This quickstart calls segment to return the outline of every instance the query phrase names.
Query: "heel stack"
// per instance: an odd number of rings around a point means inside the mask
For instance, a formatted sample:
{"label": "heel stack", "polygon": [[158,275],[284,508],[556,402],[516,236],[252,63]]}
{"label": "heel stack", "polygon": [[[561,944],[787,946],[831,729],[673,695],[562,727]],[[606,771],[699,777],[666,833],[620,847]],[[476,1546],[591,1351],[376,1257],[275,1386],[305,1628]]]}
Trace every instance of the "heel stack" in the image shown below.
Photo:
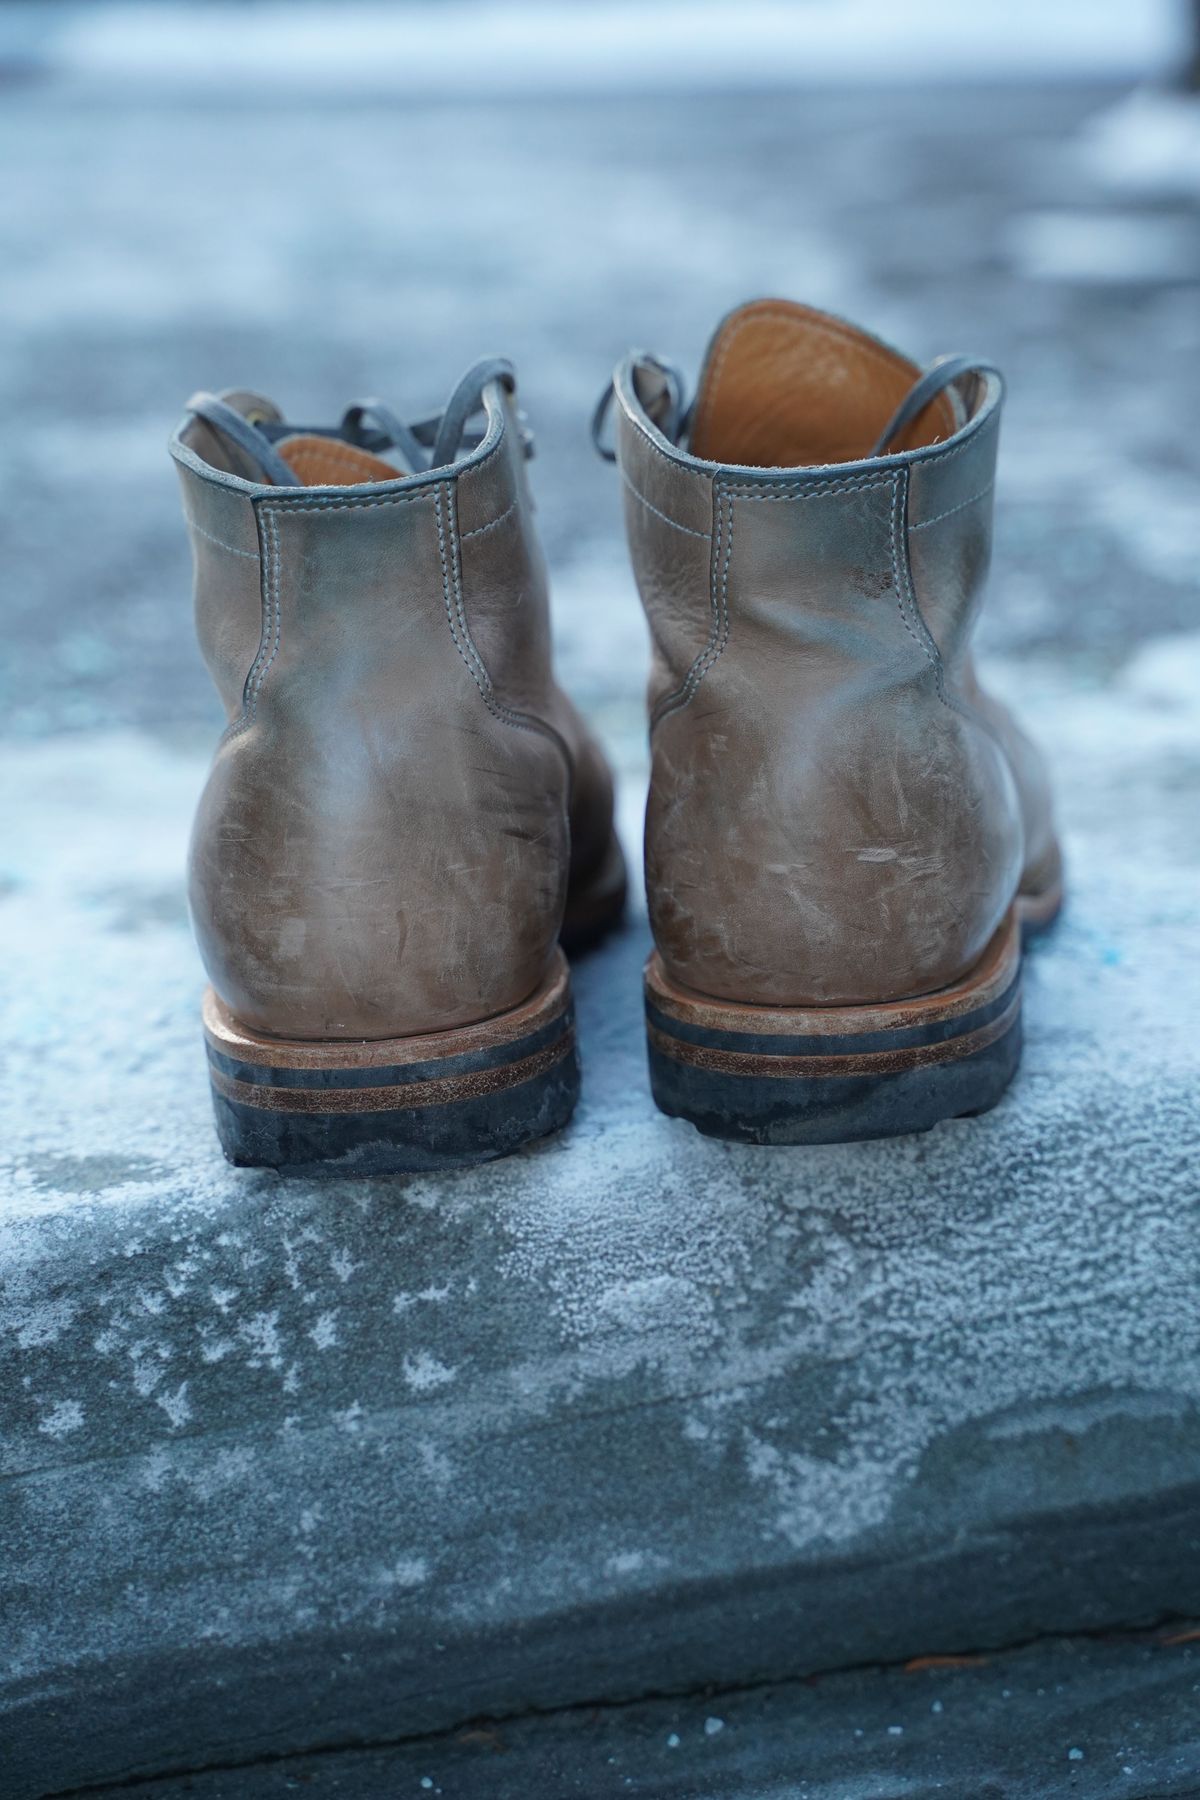
{"label": "heel stack", "polygon": [[217,1130],[224,1152],[232,1163],[313,1176],[382,1175],[459,1167],[499,1157],[566,1124],[577,1100],[580,1080],[569,979],[565,959],[557,950],[550,973],[538,992],[518,1008],[481,1024],[401,1038],[347,1042],[280,1040],[249,1031],[237,1021],[211,989],[204,995],[203,1018]]}
{"label": "heel stack", "polygon": [[1004,922],[973,971],[953,986],[920,998],[892,1003],[834,1008],[767,1008],[708,999],[673,985],[655,952],[646,966],[645,990],[651,1086],[660,1110],[688,1120],[706,1135],[744,1142],[787,1145],[833,1143],[923,1131],[943,1119],[982,1112],[997,1104],[1017,1068],[1021,1049],[1021,931],[1015,909]]}

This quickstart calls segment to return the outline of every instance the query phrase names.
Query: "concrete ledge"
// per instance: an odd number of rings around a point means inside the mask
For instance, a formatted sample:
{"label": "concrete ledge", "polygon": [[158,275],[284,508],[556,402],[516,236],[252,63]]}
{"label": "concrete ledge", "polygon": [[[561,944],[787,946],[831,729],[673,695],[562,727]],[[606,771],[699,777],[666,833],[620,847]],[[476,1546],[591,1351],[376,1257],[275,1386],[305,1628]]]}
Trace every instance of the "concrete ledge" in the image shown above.
{"label": "concrete ledge", "polygon": [[[550,1794],[601,1800],[618,1793],[661,1800],[862,1800],[862,1796],[943,1794],[981,1800],[1042,1800],[1069,1794],[1104,1800],[1194,1799],[1200,1760],[1197,1648],[1177,1632],[1136,1641],[1060,1640],[959,1664],[864,1670],[739,1693],[712,1693],[614,1708],[590,1708],[475,1727],[422,1741],[322,1753],[151,1783],[138,1790],[145,1800],[265,1800],[294,1791],[364,1800],[392,1800],[400,1794],[457,1796],[457,1800],[522,1800]],[[111,1800],[128,1789],[104,1789]]]}
{"label": "concrete ledge", "polygon": [[1074,900],[1058,934],[1030,963],[1025,1072],[997,1113],[899,1142],[800,1152],[729,1149],[655,1115],[646,1092],[639,1013],[640,926],[578,971],[586,1099],[571,1131],[526,1155],[456,1178],[311,1189],[226,1169],[215,1152],[194,1013],[199,984],[176,883],[198,762],[134,738],[17,751],[3,842],[27,846],[0,903],[5,939],[51,947],[5,1004],[8,1182],[0,1240],[3,1541],[0,1593],[8,1653],[0,1710],[12,1796],[444,1729],[475,1717],[780,1677],[1200,1612],[1200,1347],[1197,1342],[1197,853],[1189,768],[1200,646],[1181,639],[1145,655],[1110,689],[1083,691],[1052,669],[1022,672],[1025,712],[1050,741],[1065,798]]}

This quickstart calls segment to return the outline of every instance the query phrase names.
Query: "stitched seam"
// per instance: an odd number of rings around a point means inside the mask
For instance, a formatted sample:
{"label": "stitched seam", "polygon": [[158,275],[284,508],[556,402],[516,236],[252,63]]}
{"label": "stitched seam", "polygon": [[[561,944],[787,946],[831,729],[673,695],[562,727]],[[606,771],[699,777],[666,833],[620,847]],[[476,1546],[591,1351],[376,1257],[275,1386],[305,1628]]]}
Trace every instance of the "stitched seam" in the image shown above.
{"label": "stitched seam", "polygon": [[439,556],[442,574],[444,605],[453,642],[489,710],[494,711],[493,703],[466,655],[456,629],[451,601],[451,586],[446,554],[445,534],[442,514],[441,483],[434,490]]}
{"label": "stitched seam", "polygon": [[[907,470],[900,470],[896,477],[896,501],[893,514],[893,569],[901,604],[901,614],[916,640],[921,646],[934,671],[938,697],[945,706],[977,728],[982,729],[997,742],[1007,757],[1007,750],[999,735],[985,717],[957,695],[947,693],[945,664],[940,651],[923,615],[915,592],[909,559],[906,518],[908,494]],[[910,609],[911,621],[905,614],[904,600]]]}
{"label": "stitched seam", "polygon": [[329,510],[328,511],[421,502],[434,497],[439,489],[462,476],[468,476],[481,472],[503,448],[506,434],[503,430],[499,440],[481,461],[462,468],[456,476],[444,477],[417,490],[397,494],[352,496],[334,500],[319,496],[308,498],[281,498],[275,503],[279,511]]}
{"label": "stitched seam", "polygon": [[668,465],[673,471],[698,478],[712,483],[712,477],[708,469],[693,469],[687,461],[681,462],[672,457],[657,444],[637,417],[624,408],[625,416],[645,446]]}
{"label": "stitched seam", "polygon": [[288,511],[347,510],[374,506],[395,505],[420,502],[431,498],[431,490],[427,487],[420,490],[396,495],[351,497],[339,500],[330,500],[322,498],[280,500],[276,503],[279,509]]}
{"label": "stitched seam", "polygon": [[706,645],[693,663],[681,687],[660,706],[652,722],[655,727],[668,714],[682,709],[693,699],[705,676],[724,652],[730,638],[730,616],[728,602],[728,577],[734,537],[734,505],[719,485],[714,484],[715,516],[712,553],[710,560],[710,601],[711,623]]}
{"label": "stitched seam", "polygon": [[737,498],[771,502],[823,498],[829,495],[852,492],[886,485],[894,479],[894,471],[885,470],[842,479],[835,477],[818,477],[801,485],[780,483],[769,487],[765,484],[736,486],[731,484],[726,486],[724,491]]}
{"label": "stitched seam", "polygon": [[280,647],[281,635],[280,555],[277,514],[268,511],[265,515],[268,527],[271,549],[271,578],[269,586],[274,614],[274,638],[270,652],[260,669],[252,691],[250,714],[251,720],[256,716],[258,700],[264,681]]}
{"label": "stitched seam", "polygon": [[498,716],[507,711],[495,695],[490,676],[472,639],[466,619],[460,565],[456,551],[457,521],[456,497],[452,485],[446,484],[445,500],[450,547],[450,555],[455,607],[464,644],[478,672],[479,677]]}
{"label": "stitched seam", "polygon": [[278,650],[281,637],[281,617],[278,534],[274,516],[269,507],[256,508],[255,516],[260,535],[261,555],[260,602],[263,620],[259,646],[245,681],[241,714],[223,736],[223,741],[231,741],[247,730],[256,716],[258,695],[267,671]]}
{"label": "stitched seam", "polygon": [[[502,723],[546,737],[560,749],[570,770],[572,761],[564,741],[553,727],[533,717],[514,711],[498,700],[488,672],[471,638],[465,617],[460,567],[455,549],[456,520],[452,482],[439,482],[434,489],[435,511],[445,610],[453,642],[490,714]],[[446,521],[442,521],[442,490],[446,493]],[[451,538],[449,560],[446,545],[447,527]],[[461,627],[461,639],[455,623],[456,613]]]}
{"label": "stitched seam", "polygon": [[725,362],[734,342],[744,327],[764,319],[783,323],[791,328],[793,337],[798,330],[813,331],[827,339],[852,346],[857,352],[868,354],[877,364],[887,367],[892,374],[898,373],[897,364],[901,359],[884,347],[858,337],[852,329],[806,313],[802,321],[790,312],[779,308],[765,307],[743,315],[728,334],[719,352],[705,396],[705,402],[694,428],[693,437],[700,436],[714,407]]}
{"label": "stitched seam", "polygon": [[706,540],[711,538],[711,534],[685,525],[666,514],[647,499],[633,483],[622,468],[618,468],[620,478],[631,494],[645,507],[658,518],[682,533]]}
{"label": "stitched seam", "polygon": [[192,515],[185,510],[185,516],[190,529],[209,542],[237,556],[256,561],[260,560],[258,552],[251,552],[240,549],[217,537],[199,525]]}
{"label": "stitched seam", "polygon": [[907,497],[907,484],[904,471],[898,470],[894,476],[891,543],[892,572],[900,615],[909,634],[922,651],[934,674],[938,696],[944,705],[949,705],[945,691],[942,660],[918,610],[907,579],[907,554],[901,555]]}
{"label": "stitched seam", "polygon": [[906,595],[921,634],[920,640],[934,667],[939,697],[945,706],[994,741],[1007,762],[1009,750],[1000,733],[990,719],[967,700],[954,692],[947,692],[945,664],[935,639],[926,622],[916,594],[908,550],[908,532],[913,527],[907,527],[907,483],[905,471],[898,471],[898,488],[902,480],[905,490],[901,503],[899,496],[894,516],[893,541],[893,567]]}
{"label": "stitched seam", "polygon": [[[909,452],[905,454],[911,458],[911,466],[923,469],[940,465],[969,450],[978,447],[987,432],[997,429],[1000,415],[998,407],[990,419],[975,433],[962,442],[927,454]],[[628,408],[623,408],[625,416],[647,448],[674,469],[707,477],[707,470],[701,469],[693,471],[687,463],[681,463],[667,454],[652,438],[638,419]],[[890,476],[890,471],[883,471],[884,478]]]}
{"label": "stitched seam", "polygon": [[460,532],[460,539],[465,540],[469,538],[489,532],[505,521],[515,510],[517,502],[515,496],[507,508],[500,514],[487,523],[465,532]]}
{"label": "stitched seam", "polygon": [[932,517],[908,526],[909,531],[923,530],[954,515],[987,496],[994,488],[994,481],[989,481],[984,488],[950,508]]}

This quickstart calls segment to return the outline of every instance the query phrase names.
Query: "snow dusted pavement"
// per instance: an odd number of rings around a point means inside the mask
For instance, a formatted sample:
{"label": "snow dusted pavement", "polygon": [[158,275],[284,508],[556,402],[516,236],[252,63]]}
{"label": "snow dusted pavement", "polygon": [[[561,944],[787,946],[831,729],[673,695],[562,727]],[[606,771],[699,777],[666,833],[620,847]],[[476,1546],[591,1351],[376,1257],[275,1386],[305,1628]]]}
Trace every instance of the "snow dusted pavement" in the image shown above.
{"label": "snow dusted pavement", "polygon": [[[1113,179],[1112,143],[1164,141],[1151,109],[1081,133],[1118,95],[1066,87],[618,100],[432,103],[109,93],[78,70],[6,88],[0,155],[23,159],[0,214],[0,467],[5,550],[0,939],[5,948],[0,1210],[0,1796],[19,1797],[192,1770],[201,1800],[260,1800],[298,1782],[364,1800],[395,1794],[891,1795],[1184,1794],[1200,1780],[1194,1653],[1181,1620],[1200,1613],[1199,836],[1200,258],[1195,189],[1147,149],[1138,186]],[[616,484],[586,448],[585,416],[616,352],[634,340],[693,361],[723,307],[752,291],[791,292],[869,321],[920,356],[978,346],[1010,373],[986,664],[1052,757],[1069,864],[1068,911],[1027,965],[1025,1066],[996,1112],[897,1142],[791,1152],[720,1146],[653,1111],[645,1079],[638,987],[645,919],[577,969],[585,1097],[567,1133],[508,1161],[454,1177],[308,1187],[224,1166],[211,1127],[181,873],[188,827],[214,734],[214,707],[189,638],[187,558],[163,438],[191,388],[247,381],[316,416],[368,391],[424,411],[481,350],[513,353],[541,451],[531,470],[551,560],[562,668],[614,754],[631,855],[643,800],[645,634],[619,544]],[[988,1661],[902,1673],[909,1659],[964,1654]],[[437,192],[412,169],[424,144],[437,143]]]}
{"label": "snow dusted pavement", "polygon": [[[653,1112],[645,1083],[639,1013],[643,925],[578,969],[586,1098],[567,1133],[528,1153],[463,1176],[306,1188],[228,1169],[217,1158],[196,1023],[199,984],[178,881],[187,818],[204,764],[136,734],[56,739],[10,751],[3,842],[20,847],[0,909],[4,938],[31,951],[8,1002],[0,1375],[10,1548],[0,1583],[10,1653],[2,1710],[22,1775],[54,1789],[100,1776],[240,1761],[263,1752],[411,1736],[471,1719],[1014,1643],[1200,1611],[1197,1285],[1198,867],[1195,790],[1200,637],[1152,643],[1114,680],[1066,684],[1051,665],[1005,666],[1059,767],[1072,886],[1068,914],[1029,963],[1025,1068],[996,1113],[891,1143],[791,1153],[718,1146]],[[627,836],[637,815],[636,757],[626,757]]]}

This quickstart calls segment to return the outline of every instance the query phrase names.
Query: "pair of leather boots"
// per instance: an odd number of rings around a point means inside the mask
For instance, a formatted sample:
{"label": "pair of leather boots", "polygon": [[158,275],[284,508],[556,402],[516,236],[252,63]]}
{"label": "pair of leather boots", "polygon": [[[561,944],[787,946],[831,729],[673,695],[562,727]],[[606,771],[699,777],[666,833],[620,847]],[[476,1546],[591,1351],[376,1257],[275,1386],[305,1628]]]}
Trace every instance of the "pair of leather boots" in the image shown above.
{"label": "pair of leather boots", "polygon": [[[1062,873],[1042,763],[1007,711],[978,687],[969,645],[989,556],[1002,379],[987,365],[943,357],[927,371],[843,320],[780,300],[741,306],[716,331],[690,408],[676,371],[634,352],[618,366],[596,424],[611,407],[629,544],[652,641],[646,888],[655,943],[644,981],[651,1083],[658,1106],[716,1136],[773,1145],[829,1142],[915,1131],[995,1104],[1019,1061],[1021,937],[1057,913]],[[491,360],[470,370],[439,417],[406,423],[374,400],[352,407],[336,428],[296,426],[254,394],[195,395],[173,443],[195,553],[198,637],[229,718],[195,820],[190,859],[191,911],[209,979],[203,1017],[219,1135],[232,1162],[314,1173],[379,1173],[448,1167],[499,1156],[566,1123],[580,1084],[567,958],[621,920],[626,882],[606,759],[552,674],[546,583],[526,475],[527,439],[509,364]]]}

